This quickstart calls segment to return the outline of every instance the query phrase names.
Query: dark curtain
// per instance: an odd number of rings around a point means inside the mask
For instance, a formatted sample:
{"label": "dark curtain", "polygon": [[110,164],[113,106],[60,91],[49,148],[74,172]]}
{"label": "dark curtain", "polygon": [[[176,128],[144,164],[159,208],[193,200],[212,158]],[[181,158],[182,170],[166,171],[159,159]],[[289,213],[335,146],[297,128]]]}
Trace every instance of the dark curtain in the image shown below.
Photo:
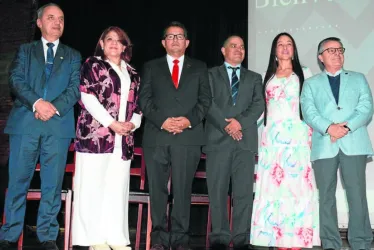
{"label": "dark curtain", "polygon": [[[85,59],[92,54],[102,31],[109,26],[119,26],[127,32],[134,45],[132,65],[140,70],[144,62],[165,54],[161,41],[164,27],[170,22],[175,20],[184,23],[189,33],[190,45],[186,54],[204,61],[210,66],[215,66],[223,63],[222,56],[220,51],[222,43],[228,35],[237,34],[243,37],[246,44],[247,39],[248,25],[247,15],[248,9],[248,1],[239,1],[233,2],[220,0],[212,1],[197,0],[181,1],[164,0],[160,1],[140,0],[127,1],[121,0],[106,0],[90,1],[86,0],[66,1],[54,1],[61,6],[65,14],[65,29],[62,41],[80,51]],[[41,5],[51,1],[39,1]],[[40,33],[36,33],[36,39],[40,38]],[[246,59],[244,65],[246,66]]]}

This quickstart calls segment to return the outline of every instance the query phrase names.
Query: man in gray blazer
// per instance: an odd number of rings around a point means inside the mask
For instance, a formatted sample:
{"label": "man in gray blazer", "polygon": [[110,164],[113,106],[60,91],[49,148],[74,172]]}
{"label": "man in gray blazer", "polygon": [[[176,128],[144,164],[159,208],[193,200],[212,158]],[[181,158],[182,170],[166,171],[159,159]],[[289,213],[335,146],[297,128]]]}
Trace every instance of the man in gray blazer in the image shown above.
{"label": "man in gray blazer", "polygon": [[[253,183],[255,156],[258,148],[257,129],[257,120],[264,110],[264,98],[262,92],[262,80],[261,75],[240,66],[245,56],[245,49],[243,39],[238,36],[230,36],[225,41],[221,50],[225,60],[224,64],[209,70],[209,79],[213,98],[211,107],[206,118],[205,130],[207,140],[206,145],[203,149],[206,154],[207,178],[208,191],[211,206],[212,228],[210,239],[213,248],[223,249],[228,247],[231,240],[235,248],[248,248],[253,199]],[[229,188],[230,178],[232,182],[233,200],[233,233],[230,232],[226,203]]]}

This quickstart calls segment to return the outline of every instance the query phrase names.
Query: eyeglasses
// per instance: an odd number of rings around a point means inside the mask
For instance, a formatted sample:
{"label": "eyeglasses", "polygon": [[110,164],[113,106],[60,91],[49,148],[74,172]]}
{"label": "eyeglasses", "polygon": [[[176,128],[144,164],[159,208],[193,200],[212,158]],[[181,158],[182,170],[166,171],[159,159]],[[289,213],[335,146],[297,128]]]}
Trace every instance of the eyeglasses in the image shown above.
{"label": "eyeglasses", "polygon": [[164,38],[167,40],[174,40],[175,37],[177,40],[184,40],[185,38],[186,37],[182,34],[166,34]]}
{"label": "eyeglasses", "polygon": [[324,50],[320,53],[320,55],[324,53],[326,51],[330,54],[335,54],[337,50],[339,54],[344,54],[345,50],[345,48],[341,47],[338,48],[328,48]]}

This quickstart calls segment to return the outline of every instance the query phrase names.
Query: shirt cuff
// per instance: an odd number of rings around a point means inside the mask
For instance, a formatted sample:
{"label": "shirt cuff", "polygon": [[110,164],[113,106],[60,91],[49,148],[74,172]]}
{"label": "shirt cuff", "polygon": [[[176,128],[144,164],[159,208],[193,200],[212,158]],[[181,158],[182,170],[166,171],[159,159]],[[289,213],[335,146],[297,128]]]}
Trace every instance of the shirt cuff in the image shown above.
{"label": "shirt cuff", "polygon": [[134,129],[130,130],[133,132],[140,127],[142,118],[142,115],[135,113],[133,113],[133,115],[130,121],[130,122],[134,124]]}
{"label": "shirt cuff", "polygon": [[35,101],[32,107],[34,113],[36,111],[35,108],[36,103],[40,101],[40,100],[44,100],[41,98],[39,98],[39,99]]}

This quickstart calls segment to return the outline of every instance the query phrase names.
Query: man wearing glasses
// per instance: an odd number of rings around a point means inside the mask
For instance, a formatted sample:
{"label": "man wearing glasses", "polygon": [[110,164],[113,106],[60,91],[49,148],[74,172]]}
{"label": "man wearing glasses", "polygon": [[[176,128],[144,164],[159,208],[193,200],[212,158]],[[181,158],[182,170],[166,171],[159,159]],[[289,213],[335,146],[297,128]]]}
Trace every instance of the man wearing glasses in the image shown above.
{"label": "man wearing glasses", "polygon": [[369,218],[366,191],[365,169],[368,157],[374,154],[367,130],[367,126],[373,115],[373,103],[372,94],[364,74],[343,69],[345,48],[339,38],[329,37],[320,42],[318,48],[318,58],[324,68],[324,72],[307,79],[304,83],[301,98],[301,107],[305,121],[313,128],[311,158],[315,175],[317,187],[319,191],[320,211],[320,237],[324,249],[340,249],[342,245],[338,227],[335,192],[337,181],[337,171],[339,167],[342,177],[342,182],[345,188],[349,209],[349,217],[348,240],[352,250],[368,250],[373,239]]}
{"label": "man wearing glasses", "polygon": [[[151,237],[152,249],[162,250],[171,248],[180,250],[187,249],[189,238],[188,233],[190,216],[191,190],[195,172],[201,156],[201,147],[204,143],[203,126],[202,122],[211,104],[211,95],[206,64],[185,55],[185,51],[189,44],[185,27],[180,22],[172,22],[164,31],[162,42],[167,55],[146,63],[142,73],[139,99],[141,109],[145,118],[145,125],[143,139],[143,149],[148,177],[151,206],[152,230]],[[174,200],[171,216],[171,229],[169,234],[166,210],[168,199],[168,181],[171,174],[172,190]]]}

